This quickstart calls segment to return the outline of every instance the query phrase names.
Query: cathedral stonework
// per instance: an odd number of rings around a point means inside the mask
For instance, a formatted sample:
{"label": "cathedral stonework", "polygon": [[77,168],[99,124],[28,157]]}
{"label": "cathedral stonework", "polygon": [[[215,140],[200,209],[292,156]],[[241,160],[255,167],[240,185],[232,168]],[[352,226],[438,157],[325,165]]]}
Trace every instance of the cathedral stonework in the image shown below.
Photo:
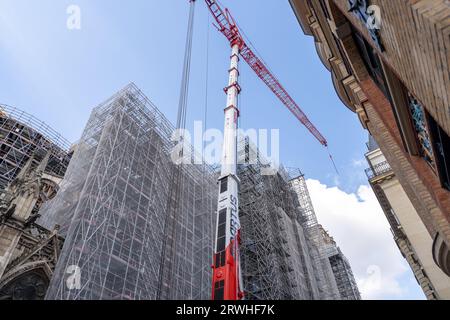
{"label": "cathedral stonework", "polygon": [[51,150],[47,150],[44,156],[41,156],[37,166],[33,165],[39,156],[37,152],[30,158],[17,176],[0,194],[0,300],[43,300],[64,240],[58,234],[58,227],[51,231],[35,223],[39,216],[39,210],[44,203],[53,198],[58,190],[58,184],[61,178],[47,174],[45,170],[51,155]]}

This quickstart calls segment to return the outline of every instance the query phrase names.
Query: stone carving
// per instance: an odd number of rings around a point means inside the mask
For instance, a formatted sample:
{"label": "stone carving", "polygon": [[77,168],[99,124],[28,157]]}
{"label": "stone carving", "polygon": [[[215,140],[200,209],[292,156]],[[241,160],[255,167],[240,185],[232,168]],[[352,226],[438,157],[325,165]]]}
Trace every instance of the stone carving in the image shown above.
{"label": "stone carving", "polygon": [[36,270],[29,271],[19,276],[13,280],[7,285],[0,290],[0,300],[43,300],[47,291],[49,283],[49,279],[47,275],[40,269],[34,269]]}
{"label": "stone carving", "polygon": [[6,239],[0,248],[0,299],[29,300],[38,300],[44,298],[52,272],[56,264],[64,240],[58,234],[58,226],[52,232],[35,223],[40,216],[39,211],[43,203],[53,198],[58,190],[58,184],[52,180],[52,176],[46,176],[45,171],[51,155],[50,149],[42,158],[38,165],[34,165],[37,153],[30,158],[17,176],[0,195],[0,235]]}

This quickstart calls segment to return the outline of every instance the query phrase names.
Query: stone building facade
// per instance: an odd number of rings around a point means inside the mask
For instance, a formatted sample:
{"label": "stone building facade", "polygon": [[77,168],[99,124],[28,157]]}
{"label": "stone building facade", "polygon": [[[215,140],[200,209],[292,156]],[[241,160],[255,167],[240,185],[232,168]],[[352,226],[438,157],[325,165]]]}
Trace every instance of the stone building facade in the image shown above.
{"label": "stone building facade", "polygon": [[31,157],[16,177],[1,194],[0,199],[0,300],[40,300],[44,298],[64,240],[58,234],[58,227],[51,231],[35,223],[39,216],[39,210],[43,203],[51,199],[57,194],[60,178],[44,173],[49,160],[51,152],[49,149],[36,168],[32,166],[35,156]]}
{"label": "stone building facade", "polygon": [[431,248],[436,263],[446,274],[450,275],[450,169],[450,99],[449,52],[450,48],[449,25],[450,3],[446,0],[407,0],[403,1],[365,0],[290,0],[291,5],[305,34],[313,36],[318,53],[325,66],[331,73],[334,86],[343,103],[357,115],[362,125],[373,136],[434,242]]}
{"label": "stone building facade", "polygon": [[369,167],[366,171],[369,182],[381,206],[390,226],[393,237],[401,253],[408,263],[418,283],[428,300],[445,299],[450,299],[450,279],[436,264],[433,259],[431,248],[433,243],[433,239],[420,219],[415,209],[398,180],[389,164],[374,140],[370,137],[368,145],[369,150],[366,155]]}
{"label": "stone building facade", "polygon": [[42,226],[39,221],[40,215],[39,209],[58,192],[60,183],[63,177],[71,156],[68,151],[68,142],[46,125],[34,117],[14,107],[0,105],[0,300],[38,300],[44,298],[64,240],[59,234],[58,228],[49,229]]}

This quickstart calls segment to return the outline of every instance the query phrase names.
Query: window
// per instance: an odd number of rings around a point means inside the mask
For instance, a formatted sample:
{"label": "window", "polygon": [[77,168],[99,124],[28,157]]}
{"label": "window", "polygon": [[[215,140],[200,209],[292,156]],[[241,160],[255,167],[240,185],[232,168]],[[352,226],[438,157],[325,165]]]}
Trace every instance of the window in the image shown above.
{"label": "window", "polygon": [[325,0],[321,0],[319,1],[323,12],[325,16],[328,20],[332,20],[331,19],[328,9],[327,5]]}
{"label": "window", "polygon": [[416,133],[420,151],[420,154],[434,170],[435,167],[434,154],[427,123],[427,119],[426,112],[424,108],[419,102],[412,94],[408,93],[408,102],[414,129]]}
{"label": "window", "polygon": [[354,27],[353,29],[353,36],[354,40],[359,52],[362,59],[370,76],[387,98],[391,100],[389,92],[387,88],[385,77],[381,61],[377,54],[375,50],[364,38]]}
{"label": "window", "polygon": [[442,187],[450,191],[450,138],[446,133],[432,117],[428,114],[428,122],[432,139],[432,143],[435,155],[436,167],[439,177],[441,181]]}
{"label": "window", "polygon": [[226,225],[227,211],[226,209],[222,209],[219,213],[218,221],[217,238],[217,243],[215,259],[215,266],[216,268],[223,267],[225,264],[225,258],[226,230]]}
{"label": "window", "polygon": [[439,177],[442,187],[450,191],[450,138],[423,106],[411,93],[407,93],[408,103],[411,118],[416,135],[420,155],[431,167]]}
{"label": "window", "polygon": [[346,68],[348,74],[351,74],[352,72],[352,68],[349,62],[344,49],[341,43],[341,40],[334,35],[335,41],[335,42],[337,45],[338,50],[341,56],[343,62]]}
{"label": "window", "polygon": [[225,266],[225,262],[226,252],[225,250],[220,252],[215,255],[215,268],[219,268]]}
{"label": "window", "polygon": [[223,193],[227,191],[228,177],[223,178],[220,182],[220,193]]}
{"label": "window", "polygon": [[222,280],[215,283],[214,294],[214,300],[223,300],[224,296],[224,280]]}
{"label": "window", "polygon": [[383,69],[383,72],[391,102],[392,108],[397,126],[401,134],[402,141],[405,151],[414,156],[419,156],[420,152],[416,132],[412,124],[410,108],[409,107],[409,91],[396,75],[392,71],[389,66],[388,66],[381,61]]}
{"label": "window", "polygon": [[226,209],[222,209],[219,213],[219,217],[217,233],[217,245],[216,252],[220,252],[224,250],[225,250],[226,232],[226,219],[227,211]]}

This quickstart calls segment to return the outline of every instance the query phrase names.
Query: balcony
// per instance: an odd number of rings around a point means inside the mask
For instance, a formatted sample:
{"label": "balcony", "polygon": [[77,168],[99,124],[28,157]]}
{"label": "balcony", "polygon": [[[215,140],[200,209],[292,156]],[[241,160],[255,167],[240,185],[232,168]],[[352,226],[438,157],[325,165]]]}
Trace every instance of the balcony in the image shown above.
{"label": "balcony", "polygon": [[391,167],[387,161],[385,161],[365,170],[367,176],[369,180],[371,180],[375,178],[386,174],[392,172],[392,168]]}
{"label": "balcony", "polygon": [[450,252],[449,248],[445,242],[445,240],[443,236],[439,233],[437,233],[434,239],[433,244],[433,258],[435,262],[444,273],[450,277]]}

